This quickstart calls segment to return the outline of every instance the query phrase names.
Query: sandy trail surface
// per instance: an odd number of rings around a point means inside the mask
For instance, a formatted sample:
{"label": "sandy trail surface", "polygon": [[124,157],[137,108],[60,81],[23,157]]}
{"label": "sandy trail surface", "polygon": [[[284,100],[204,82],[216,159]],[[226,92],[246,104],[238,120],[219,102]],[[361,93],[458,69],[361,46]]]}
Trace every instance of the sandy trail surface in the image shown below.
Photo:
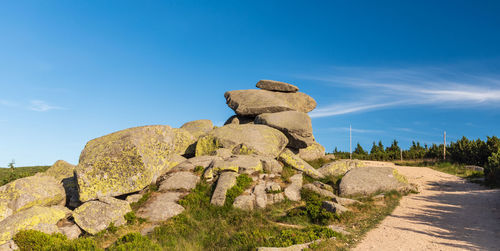
{"label": "sandy trail surface", "polygon": [[[354,250],[500,250],[500,189],[491,190],[473,183],[469,183],[463,179],[427,168],[417,167],[395,166],[398,171],[407,177],[410,182],[419,185],[420,193],[403,197],[399,205],[390,216],[386,217],[377,228],[370,231]],[[377,163],[381,165],[388,165],[388,163]]]}

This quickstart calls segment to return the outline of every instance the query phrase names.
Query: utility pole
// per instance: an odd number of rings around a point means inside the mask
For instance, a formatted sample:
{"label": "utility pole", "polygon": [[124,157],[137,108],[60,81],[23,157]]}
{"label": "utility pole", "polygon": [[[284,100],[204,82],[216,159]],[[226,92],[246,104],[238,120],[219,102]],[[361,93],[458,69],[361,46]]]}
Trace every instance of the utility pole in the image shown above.
{"label": "utility pole", "polygon": [[402,162],[403,160],[403,151],[401,147],[400,149],[400,158]]}
{"label": "utility pole", "polygon": [[444,131],[444,139],[443,154],[443,159],[446,160],[446,131]]}
{"label": "utility pole", "polygon": [[352,160],[352,127],[350,124],[350,160]]}

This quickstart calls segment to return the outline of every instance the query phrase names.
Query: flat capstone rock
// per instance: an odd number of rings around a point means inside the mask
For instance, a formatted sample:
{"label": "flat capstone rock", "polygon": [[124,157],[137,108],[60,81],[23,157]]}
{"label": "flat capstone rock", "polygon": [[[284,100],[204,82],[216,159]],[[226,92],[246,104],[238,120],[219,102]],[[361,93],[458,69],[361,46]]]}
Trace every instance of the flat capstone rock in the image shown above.
{"label": "flat capstone rock", "polygon": [[278,81],[270,80],[260,80],[256,85],[256,87],[260,88],[260,89],[272,91],[289,92],[296,92],[300,89],[296,86],[288,83]]}

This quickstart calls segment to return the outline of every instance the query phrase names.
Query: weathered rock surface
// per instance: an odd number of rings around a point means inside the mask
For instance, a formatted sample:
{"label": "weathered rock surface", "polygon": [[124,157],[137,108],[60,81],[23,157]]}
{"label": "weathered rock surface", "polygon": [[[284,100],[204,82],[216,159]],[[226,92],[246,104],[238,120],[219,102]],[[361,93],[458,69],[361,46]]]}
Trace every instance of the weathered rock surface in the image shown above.
{"label": "weathered rock surface", "polygon": [[290,150],[286,149],[279,155],[279,159],[284,163],[299,171],[303,172],[307,175],[315,179],[324,178],[325,176],[317,170],[315,169],[309,164],[296,155]]}
{"label": "weathered rock surface", "polygon": [[120,131],[89,141],[80,155],[80,161],[76,169],[78,181],[80,200],[85,201],[95,199],[99,196],[116,196],[138,191],[155,181],[158,176],[172,168],[171,157],[176,154],[185,154],[190,146],[194,143],[195,139],[190,133],[183,129],[173,129],[168,126],[157,125],[132,128]]}
{"label": "weathered rock surface", "polygon": [[245,116],[234,115],[229,118],[228,118],[224,124],[224,125],[233,124],[237,125],[242,124],[254,124],[254,121],[255,117],[253,116],[249,116],[251,117]]}
{"label": "weathered rock surface", "polygon": [[267,194],[267,203],[269,204],[273,204],[281,202],[285,199],[284,194],[285,193],[274,193],[272,194]]}
{"label": "weathered rock surface", "polygon": [[289,178],[291,183],[288,187],[286,187],[284,191],[284,195],[290,200],[295,201],[299,201],[301,200],[301,196],[300,191],[302,188],[303,183],[303,179],[302,174],[296,174]]}
{"label": "weathered rock surface", "polygon": [[200,166],[204,169],[208,168],[212,163],[213,161],[218,160],[222,160],[222,158],[218,156],[211,156],[206,155],[202,156],[199,156],[188,159],[171,169],[170,172],[181,171],[193,171],[196,167]]}
{"label": "weathered rock surface", "polygon": [[256,85],[256,87],[260,88],[260,89],[272,91],[289,92],[296,92],[300,89],[296,86],[288,83],[278,81],[270,80],[260,80]]}
{"label": "weathered rock surface", "polygon": [[211,120],[203,119],[201,120],[197,120],[188,122],[182,125],[181,128],[186,130],[190,133],[196,138],[198,138],[202,136],[211,131],[214,127],[214,126]]}
{"label": "weathered rock surface", "polygon": [[235,200],[233,204],[234,207],[237,208],[244,210],[251,211],[254,209],[255,205],[255,195],[253,194],[249,194],[247,195],[241,195],[235,198]]}
{"label": "weathered rock surface", "polygon": [[261,157],[261,161],[263,166],[263,170],[265,173],[276,174],[281,174],[283,167],[281,163],[275,159],[274,158],[266,157]]}
{"label": "weathered rock surface", "polygon": [[336,203],[332,201],[323,201],[322,203],[322,207],[328,211],[333,213],[340,214],[341,214],[350,210],[338,203]]}
{"label": "weathered rock surface", "polygon": [[64,205],[66,196],[63,186],[60,180],[57,180],[53,177],[42,173],[32,176],[18,179],[0,187],[0,221],[15,213],[29,208],[33,206],[41,206]]}
{"label": "weathered rock surface", "polygon": [[182,193],[174,192],[163,193],[155,194],[137,211],[136,215],[139,217],[144,218],[150,221],[155,222],[165,221],[166,220],[181,213],[185,210],[182,206],[176,203],[183,195]]}
{"label": "weathered rock surface", "polygon": [[261,208],[265,208],[267,205],[267,199],[266,186],[266,182],[261,180],[254,188],[253,190],[253,194],[255,194],[255,203],[257,207]]}
{"label": "weathered rock surface", "polygon": [[317,170],[321,173],[326,176],[335,176],[344,175],[345,173],[353,168],[358,167],[362,167],[363,165],[362,161],[356,160],[339,160],[326,164]]}
{"label": "weathered rock surface", "polygon": [[167,177],[160,184],[159,190],[160,192],[180,190],[187,191],[189,191],[195,188],[200,179],[201,178],[191,172],[183,171],[179,172],[175,172],[167,175]]}
{"label": "weathered rock surface", "polygon": [[223,148],[232,149],[236,147],[239,147],[241,153],[248,154],[252,154],[250,153],[276,158],[288,143],[288,140],[285,135],[278,130],[264,125],[257,125],[247,124],[245,125],[228,125],[215,129],[198,141],[196,147],[196,156],[209,155],[219,148]]}
{"label": "weathered rock surface", "polygon": [[48,169],[45,172],[46,175],[54,177],[57,180],[61,181],[64,179],[68,178],[72,178],[74,175],[74,170],[76,166],[69,163],[63,160],[58,160]]}
{"label": "weathered rock surface", "polygon": [[233,187],[236,183],[236,178],[238,174],[234,172],[228,171],[226,172],[222,172],[219,176],[216,187],[212,196],[211,200],[211,204],[213,204],[219,206],[223,206],[225,202],[227,190],[228,190]]}
{"label": "weathered rock surface", "polygon": [[306,113],[295,111],[282,111],[284,112],[270,113],[266,113],[258,115],[255,119],[255,124],[264,124],[279,130],[284,133],[287,137],[289,141],[288,146],[295,148],[305,148],[313,144],[314,140],[312,129],[312,123],[310,117]]}
{"label": "weathered rock surface", "polygon": [[354,168],[347,172],[340,182],[339,191],[341,196],[358,195],[368,195],[380,191],[388,191],[406,186],[404,177],[400,176],[395,169],[388,167],[357,167],[359,168]]}
{"label": "weathered rock surface", "polygon": [[220,148],[216,150],[212,153],[213,156],[217,156],[223,159],[225,159],[230,158],[233,154],[231,149],[221,148]]}
{"label": "weathered rock surface", "polygon": [[68,239],[72,240],[77,238],[81,235],[82,231],[81,230],[76,224],[72,224],[72,225],[61,227],[59,229],[61,233],[65,235]]}
{"label": "weathered rock surface", "polygon": [[256,116],[263,113],[271,113],[294,110],[307,113],[313,110],[316,106],[316,101],[306,94],[300,92],[292,93],[276,92],[264,90],[238,90],[234,91],[229,91],[224,94],[228,106],[241,116]]}
{"label": "weathered rock surface", "polygon": [[310,183],[305,185],[304,184],[303,189],[305,189],[310,190],[324,197],[331,198],[333,198],[332,199],[337,197],[334,193],[325,189],[322,189],[318,187],[313,184]]}
{"label": "weathered rock surface", "polygon": [[12,240],[10,240],[5,243],[0,245],[0,251],[9,251],[18,250],[19,248],[16,243]]}
{"label": "weathered rock surface", "polygon": [[139,201],[143,196],[143,194],[134,194],[130,195],[126,197],[126,201],[130,204],[131,203],[135,203]]}
{"label": "weathered rock surface", "polygon": [[13,238],[15,234],[22,230],[37,229],[43,230],[43,227],[39,226],[47,224],[54,225],[60,220],[66,217],[70,213],[68,209],[60,206],[46,207],[38,206],[34,206],[30,208],[10,216],[1,221],[0,222],[0,245],[6,243]]}
{"label": "weathered rock surface", "polygon": [[127,213],[131,211],[131,209],[128,202],[110,197],[100,197],[98,201],[90,201],[83,204],[73,211],[73,216],[76,223],[82,229],[91,234],[95,234],[107,228],[112,223],[116,226],[120,226],[126,223],[126,222],[123,216]]}
{"label": "weathered rock surface", "polygon": [[313,142],[312,144],[305,148],[301,148],[292,152],[296,153],[301,159],[308,161],[314,160],[325,157],[325,148],[317,142]]}

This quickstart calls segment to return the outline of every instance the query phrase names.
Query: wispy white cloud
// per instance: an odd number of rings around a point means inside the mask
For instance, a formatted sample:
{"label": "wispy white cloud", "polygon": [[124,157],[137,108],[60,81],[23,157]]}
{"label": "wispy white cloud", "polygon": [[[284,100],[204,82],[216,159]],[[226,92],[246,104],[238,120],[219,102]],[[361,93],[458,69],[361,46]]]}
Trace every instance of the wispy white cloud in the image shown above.
{"label": "wispy white cloud", "polygon": [[62,110],[66,108],[50,105],[45,102],[46,101],[38,100],[31,100],[30,102],[30,106],[27,108],[30,110],[40,112],[44,112],[52,110]]}
{"label": "wispy white cloud", "polygon": [[500,105],[500,76],[492,75],[475,75],[454,71],[444,68],[431,67],[423,68],[399,69],[367,68],[355,68],[337,67],[332,69],[331,75],[316,76],[305,78],[322,81],[334,87],[352,88],[352,96],[361,102],[344,101],[321,107],[310,113],[311,117],[325,117],[397,106],[405,106],[428,105],[444,107],[458,107],[463,108],[486,105]]}

